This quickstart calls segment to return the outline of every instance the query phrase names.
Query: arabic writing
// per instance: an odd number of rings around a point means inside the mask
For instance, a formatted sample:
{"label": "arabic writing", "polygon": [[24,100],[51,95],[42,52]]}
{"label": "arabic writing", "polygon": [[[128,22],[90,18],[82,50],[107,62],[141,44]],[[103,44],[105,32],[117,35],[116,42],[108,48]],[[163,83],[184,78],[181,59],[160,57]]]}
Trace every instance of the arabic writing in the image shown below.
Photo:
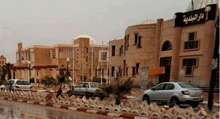
{"label": "arabic writing", "polygon": [[205,18],[205,17],[204,13],[198,13],[196,14],[188,16],[184,15],[183,16],[183,21],[186,25],[187,24],[190,22],[193,22],[191,23],[198,21],[198,22],[203,19]]}

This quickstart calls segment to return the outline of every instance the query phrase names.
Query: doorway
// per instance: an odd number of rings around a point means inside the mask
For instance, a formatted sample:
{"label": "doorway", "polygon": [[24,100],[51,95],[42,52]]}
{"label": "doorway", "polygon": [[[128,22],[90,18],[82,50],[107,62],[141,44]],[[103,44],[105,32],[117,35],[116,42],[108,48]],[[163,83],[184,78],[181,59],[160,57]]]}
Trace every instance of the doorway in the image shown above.
{"label": "doorway", "polygon": [[159,83],[165,82],[169,82],[170,80],[170,76],[171,62],[172,58],[170,57],[162,57],[164,58],[160,58],[160,67],[165,67],[165,73],[164,74],[160,74],[159,77]]}

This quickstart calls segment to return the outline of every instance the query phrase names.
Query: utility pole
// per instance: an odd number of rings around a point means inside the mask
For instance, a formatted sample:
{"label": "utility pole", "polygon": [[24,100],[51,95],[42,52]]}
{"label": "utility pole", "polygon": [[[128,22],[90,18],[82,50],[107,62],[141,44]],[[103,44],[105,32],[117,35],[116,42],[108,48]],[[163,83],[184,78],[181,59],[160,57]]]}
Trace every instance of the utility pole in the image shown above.
{"label": "utility pole", "polygon": [[[109,47],[108,47],[107,60],[107,72],[106,70],[107,74],[107,81],[109,86]],[[109,41],[107,44],[109,45]]]}
{"label": "utility pole", "polygon": [[84,55],[84,41],[82,41],[82,58],[81,62],[82,70],[82,80],[84,83],[84,69],[83,65]]}
{"label": "utility pole", "polygon": [[101,58],[101,85],[103,82],[103,68],[102,70],[103,66],[103,42],[102,40],[102,45]]}
{"label": "utility pole", "polygon": [[91,68],[91,81],[93,81],[93,40],[92,42],[92,51],[91,56],[92,54],[91,63],[92,63]]}
{"label": "utility pole", "polygon": [[75,71],[74,73],[75,68],[75,64],[74,60],[75,62],[74,55],[74,40],[73,42],[73,86],[74,84],[74,79],[75,81],[74,77],[75,79],[74,75]]}
{"label": "utility pole", "polygon": [[210,112],[212,109],[213,103],[213,99],[214,87],[216,75],[216,69],[218,64],[219,58],[218,60],[219,55],[218,51],[219,53],[219,19],[218,17],[215,27],[216,27],[215,38],[213,53],[212,68],[211,78],[210,83],[209,89],[208,102],[208,108]]}

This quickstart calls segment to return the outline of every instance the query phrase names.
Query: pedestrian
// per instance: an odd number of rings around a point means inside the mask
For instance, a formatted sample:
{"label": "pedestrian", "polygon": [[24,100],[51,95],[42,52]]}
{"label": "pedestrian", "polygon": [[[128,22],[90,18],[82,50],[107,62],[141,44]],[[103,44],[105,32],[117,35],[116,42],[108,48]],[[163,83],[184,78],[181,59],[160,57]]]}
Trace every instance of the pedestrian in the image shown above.
{"label": "pedestrian", "polygon": [[62,96],[64,99],[63,93],[61,88],[61,86],[57,92],[56,98],[59,98],[57,97]]}

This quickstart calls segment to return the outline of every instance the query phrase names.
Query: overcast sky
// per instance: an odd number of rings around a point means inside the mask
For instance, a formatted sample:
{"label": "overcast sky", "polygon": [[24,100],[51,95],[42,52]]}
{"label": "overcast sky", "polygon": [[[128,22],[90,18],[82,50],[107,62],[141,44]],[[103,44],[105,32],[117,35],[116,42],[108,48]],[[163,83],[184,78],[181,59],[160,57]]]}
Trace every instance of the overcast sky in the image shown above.
{"label": "overcast sky", "polygon": [[60,43],[71,43],[74,38],[79,35],[89,35],[95,39],[97,44],[101,44],[101,40],[106,43],[111,40],[118,36],[123,36],[126,28],[131,25],[138,24],[147,19],[153,19],[155,20],[161,18],[165,20],[172,19],[175,12],[185,12],[185,11],[191,0],[0,0],[0,55],[4,55],[7,59],[7,62],[15,63],[15,52],[17,49],[17,43],[22,42],[24,47],[28,47],[32,45],[52,45]]}

